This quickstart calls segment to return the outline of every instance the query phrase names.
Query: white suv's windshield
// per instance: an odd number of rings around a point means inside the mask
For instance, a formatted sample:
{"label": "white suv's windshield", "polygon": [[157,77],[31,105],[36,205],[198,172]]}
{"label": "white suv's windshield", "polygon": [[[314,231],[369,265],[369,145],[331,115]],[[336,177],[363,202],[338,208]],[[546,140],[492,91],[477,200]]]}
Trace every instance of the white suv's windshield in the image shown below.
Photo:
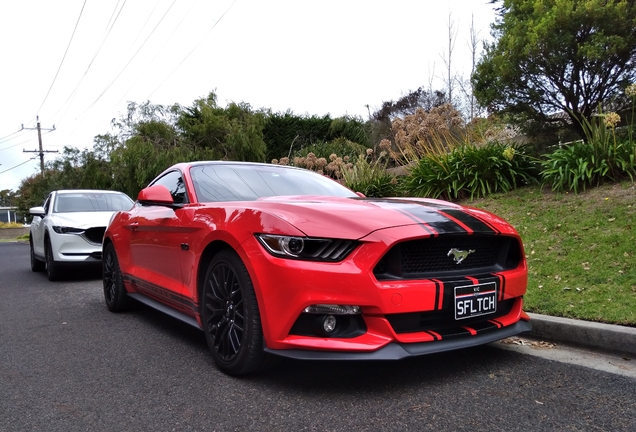
{"label": "white suv's windshield", "polygon": [[74,192],[72,193],[62,193],[58,194],[55,200],[53,211],[55,213],[80,212],[111,211],[120,211],[130,209],[134,203],[127,195],[116,193],[100,193]]}

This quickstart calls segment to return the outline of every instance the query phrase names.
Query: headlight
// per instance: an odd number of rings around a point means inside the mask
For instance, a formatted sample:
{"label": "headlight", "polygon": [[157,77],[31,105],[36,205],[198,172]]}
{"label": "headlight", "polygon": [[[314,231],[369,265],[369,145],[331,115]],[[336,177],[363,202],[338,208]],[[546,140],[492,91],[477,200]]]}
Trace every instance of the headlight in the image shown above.
{"label": "headlight", "polygon": [[56,233],[61,234],[80,234],[84,232],[85,231],[84,229],[69,227],[57,226],[53,226],[52,228]]}
{"label": "headlight", "polygon": [[278,257],[304,260],[317,261],[337,262],[342,260],[357,246],[357,242],[352,240],[329,239],[263,234],[257,234],[256,237],[269,253]]}

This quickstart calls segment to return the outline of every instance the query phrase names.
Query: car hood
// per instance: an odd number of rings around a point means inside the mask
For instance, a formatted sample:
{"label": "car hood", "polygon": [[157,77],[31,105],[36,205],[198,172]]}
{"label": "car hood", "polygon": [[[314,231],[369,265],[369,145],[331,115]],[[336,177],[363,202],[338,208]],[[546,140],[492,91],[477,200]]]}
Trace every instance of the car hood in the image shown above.
{"label": "car hood", "polygon": [[309,236],[359,239],[375,231],[388,228],[411,225],[418,225],[424,235],[485,233],[492,234],[499,234],[502,228],[514,231],[505,221],[487,212],[460,206],[449,202],[438,200],[410,198],[387,198],[383,199],[359,198],[304,197],[273,197],[261,199],[252,203],[251,207],[266,212],[286,221]]}
{"label": "car hood", "polygon": [[110,211],[104,211],[100,212],[79,212],[57,213],[51,215],[51,225],[68,227],[83,228],[87,229],[93,227],[106,227],[108,224],[112,216],[116,212]]}

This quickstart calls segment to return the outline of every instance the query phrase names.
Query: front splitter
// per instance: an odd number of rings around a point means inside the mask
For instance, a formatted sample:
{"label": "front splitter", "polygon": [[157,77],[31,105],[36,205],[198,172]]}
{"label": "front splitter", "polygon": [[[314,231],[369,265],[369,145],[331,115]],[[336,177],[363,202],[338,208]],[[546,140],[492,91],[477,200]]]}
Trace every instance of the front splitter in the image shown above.
{"label": "front splitter", "polygon": [[482,345],[530,331],[532,330],[532,323],[522,320],[510,326],[494,330],[473,336],[430,342],[408,344],[393,342],[375,351],[366,352],[300,350],[273,350],[265,347],[266,352],[279,356],[302,360],[325,360],[348,361],[379,360],[398,360],[406,358],[455,350]]}

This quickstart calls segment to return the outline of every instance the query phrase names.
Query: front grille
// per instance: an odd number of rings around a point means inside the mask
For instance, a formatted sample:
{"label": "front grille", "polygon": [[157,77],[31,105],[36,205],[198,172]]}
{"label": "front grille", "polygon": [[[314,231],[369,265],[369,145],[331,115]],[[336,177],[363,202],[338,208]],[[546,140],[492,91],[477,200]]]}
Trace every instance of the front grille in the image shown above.
{"label": "front grille", "polygon": [[87,241],[94,244],[101,245],[102,243],[106,227],[94,227],[86,230],[82,235]]}
{"label": "front grille", "polygon": [[[521,257],[521,248],[516,239],[510,237],[496,236],[475,236],[452,236],[434,237],[404,242],[395,245],[378,263],[374,269],[374,273],[377,279],[409,279],[468,275],[478,273],[489,273],[514,268],[519,264]],[[453,249],[465,252],[469,252],[461,263],[456,262],[453,255],[448,253]]]}

